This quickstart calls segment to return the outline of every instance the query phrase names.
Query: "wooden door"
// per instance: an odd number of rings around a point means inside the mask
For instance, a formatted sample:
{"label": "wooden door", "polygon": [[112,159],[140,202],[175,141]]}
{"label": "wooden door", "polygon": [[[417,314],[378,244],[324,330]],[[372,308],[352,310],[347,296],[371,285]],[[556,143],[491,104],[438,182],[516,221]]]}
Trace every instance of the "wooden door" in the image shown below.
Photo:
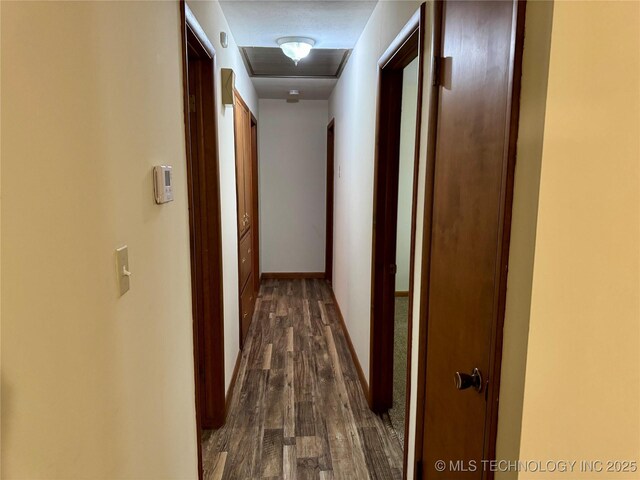
{"label": "wooden door", "polygon": [[244,185],[245,224],[245,230],[252,228],[253,206],[253,179],[252,156],[252,143],[251,120],[251,114],[247,107],[244,113],[243,123],[244,137],[244,144],[243,165],[244,175],[243,179]]}
{"label": "wooden door", "polygon": [[[441,38],[434,43],[441,47],[442,73],[437,116],[434,169],[432,173],[433,191],[430,225],[430,249],[424,301],[427,309],[426,381],[422,439],[423,477],[428,479],[491,478],[492,474],[483,468],[481,460],[494,458],[502,330],[504,306],[517,121],[524,4],[513,1],[490,1],[468,2],[446,1],[442,5]],[[458,389],[455,382],[457,371],[465,381],[478,381],[477,388]],[[481,377],[468,377],[477,367]]]}
{"label": "wooden door", "polygon": [[258,271],[257,230],[257,213],[258,209],[257,198],[257,130],[253,128],[252,124],[258,125],[248,107],[236,91],[234,113],[236,157],[238,217],[238,245],[240,312],[240,342],[243,346],[252,318],[258,286]]}
{"label": "wooden door", "polygon": [[246,217],[247,213],[247,208],[245,192],[246,184],[245,165],[247,133],[245,126],[247,119],[247,111],[243,103],[239,100],[239,96],[236,95],[236,101],[234,109],[234,129],[235,141],[237,188],[238,231],[241,235],[246,231],[247,227]]}

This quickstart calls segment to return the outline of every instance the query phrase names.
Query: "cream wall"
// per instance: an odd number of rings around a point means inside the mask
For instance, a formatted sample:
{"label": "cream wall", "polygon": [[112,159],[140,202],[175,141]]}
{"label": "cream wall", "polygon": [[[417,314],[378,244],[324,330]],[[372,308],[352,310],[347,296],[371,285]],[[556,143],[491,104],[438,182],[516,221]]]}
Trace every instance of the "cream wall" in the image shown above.
{"label": "cream wall", "polygon": [[288,103],[284,100],[272,100],[260,99],[259,104],[261,119],[258,129],[258,139],[260,166],[259,173],[261,266],[264,272],[325,272],[326,205],[326,154],[328,102],[324,100],[301,101],[297,103]]}
{"label": "cream wall", "polygon": [[[193,370],[193,351],[179,10],[177,2],[2,3],[2,213],[2,276],[12,281],[2,283],[2,478],[197,479]],[[237,305],[235,231],[232,114],[221,109],[219,117],[225,263],[225,299],[226,323],[236,344],[227,345],[227,370],[233,367],[237,353]],[[231,66],[242,72],[233,44],[225,51],[217,45],[218,28],[226,26],[217,3],[197,5],[194,9],[218,51],[218,66]],[[151,166],[163,163],[174,165],[175,201],[159,207],[153,203]],[[114,250],[126,242],[130,248],[131,290],[120,299],[117,289]],[[255,109],[255,93],[240,72],[237,86]]]}
{"label": "cream wall", "polygon": [[[222,227],[224,317],[225,375],[225,385],[228,390],[239,351],[239,314],[237,224],[237,211],[233,107],[224,105],[220,102],[221,94],[220,68],[232,68],[236,75],[235,86],[255,116],[258,117],[258,101],[256,92],[247,73],[239,51],[218,1],[189,1],[188,4],[216,50],[216,96],[218,111],[217,119],[220,178],[221,215]],[[228,32],[228,48],[222,48],[218,37],[221,31]]]}
{"label": "cream wall", "polygon": [[[624,460],[640,461],[640,145],[640,2],[556,2],[554,9],[536,239],[520,453],[521,459]],[[602,474],[573,473],[572,478],[605,478]],[[617,477],[608,473],[606,478],[638,478],[638,472]],[[521,474],[519,478],[539,478],[533,474]]]}

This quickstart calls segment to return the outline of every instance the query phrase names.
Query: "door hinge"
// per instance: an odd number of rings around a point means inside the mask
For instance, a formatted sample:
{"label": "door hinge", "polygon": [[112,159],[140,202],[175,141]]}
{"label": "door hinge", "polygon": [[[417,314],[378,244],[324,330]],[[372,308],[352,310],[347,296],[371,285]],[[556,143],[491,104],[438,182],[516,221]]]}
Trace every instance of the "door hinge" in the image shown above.
{"label": "door hinge", "polygon": [[196,112],[196,102],[195,95],[189,95],[189,111],[192,112]]}
{"label": "door hinge", "polygon": [[432,86],[441,86],[441,75],[442,61],[442,57],[434,56],[433,61]]}
{"label": "door hinge", "polygon": [[433,69],[433,77],[432,86],[441,86],[450,91],[452,87],[452,57],[444,57],[434,56]]}
{"label": "door hinge", "polygon": [[397,273],[397,265],[395,264],[390,264],[389,269],[390,269],[390,273],[394,275]]}

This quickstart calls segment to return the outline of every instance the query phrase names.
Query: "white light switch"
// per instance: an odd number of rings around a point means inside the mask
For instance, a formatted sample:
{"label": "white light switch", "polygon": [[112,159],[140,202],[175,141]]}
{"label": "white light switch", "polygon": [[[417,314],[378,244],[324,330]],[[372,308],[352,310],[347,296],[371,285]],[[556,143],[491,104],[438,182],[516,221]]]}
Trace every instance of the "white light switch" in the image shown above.
{"label": "white light switch", "polygon": [[116,264],[118,279],[120,295],[124,295],[130,288],[130,279],[131,273],[129,269],[128,254],[128,246],[124,245],[116,250]]}

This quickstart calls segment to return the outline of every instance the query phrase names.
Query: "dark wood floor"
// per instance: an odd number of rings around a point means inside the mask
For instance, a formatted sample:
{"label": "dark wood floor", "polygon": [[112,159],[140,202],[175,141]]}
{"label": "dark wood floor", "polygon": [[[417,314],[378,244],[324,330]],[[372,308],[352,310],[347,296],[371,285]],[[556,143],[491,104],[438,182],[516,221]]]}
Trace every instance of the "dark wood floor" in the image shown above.
{"label": "dark wood floor", "polygon": [[228,479],[237,480],[261,478],[303,479],[374,479],[389,480],[402,478],[402,453],[400,443],[386,423],[368,409],[328,285],[322,280],[265,280],[262,284],[253,321],[244,350],[226,426],[222,429],[205,433],[203,444],[205,479]]}

